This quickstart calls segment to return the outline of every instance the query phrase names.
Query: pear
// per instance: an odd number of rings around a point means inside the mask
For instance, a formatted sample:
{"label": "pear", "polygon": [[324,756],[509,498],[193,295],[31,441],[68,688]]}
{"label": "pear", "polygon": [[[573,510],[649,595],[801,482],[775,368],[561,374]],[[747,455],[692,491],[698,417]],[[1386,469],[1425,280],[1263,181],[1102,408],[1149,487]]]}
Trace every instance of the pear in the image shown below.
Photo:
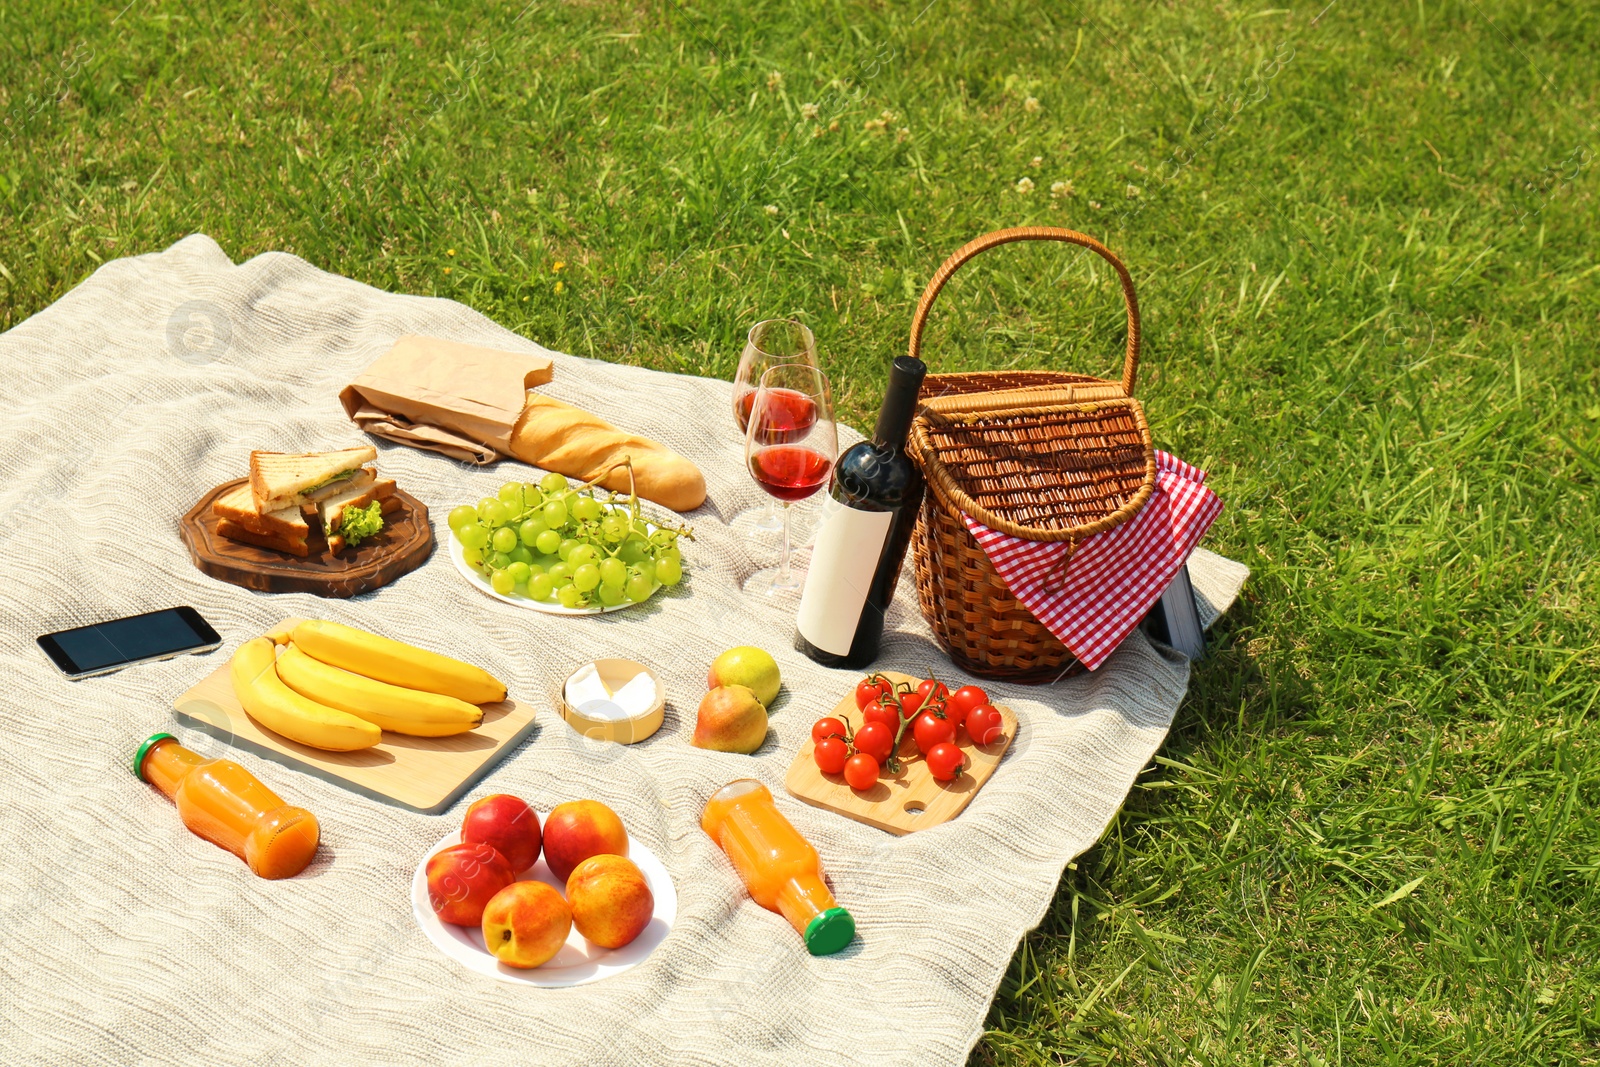
{"label": "pear", "polygon": [[733,685],[748,686],[764,706],[770,706],[778,694],[781,683],[780,670],[774,658],[764,650],[753,646],[740,646],[726,651],[716,658],[708,673],[708,688]]}
{"label": "pear", "polygon": [[762,744],[768,731],[768,716],[764,706],[749,687],[740,684],[716,687],[708,692],[699,705],[696,727],[690,743],[697,747],[722,752],[754,753]]}

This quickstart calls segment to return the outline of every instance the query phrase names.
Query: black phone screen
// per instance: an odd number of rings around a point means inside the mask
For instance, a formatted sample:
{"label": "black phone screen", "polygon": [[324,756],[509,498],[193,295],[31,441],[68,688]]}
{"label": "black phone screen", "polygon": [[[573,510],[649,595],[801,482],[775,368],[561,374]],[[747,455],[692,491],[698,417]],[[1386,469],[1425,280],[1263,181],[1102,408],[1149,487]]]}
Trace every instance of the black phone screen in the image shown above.
{"label": "black phone screen", "polygon": [[130,663],[220,644],[220,636],[191,606],[156,611],[40,636],[37,643],[64,673],[75,675],[98,672]]}

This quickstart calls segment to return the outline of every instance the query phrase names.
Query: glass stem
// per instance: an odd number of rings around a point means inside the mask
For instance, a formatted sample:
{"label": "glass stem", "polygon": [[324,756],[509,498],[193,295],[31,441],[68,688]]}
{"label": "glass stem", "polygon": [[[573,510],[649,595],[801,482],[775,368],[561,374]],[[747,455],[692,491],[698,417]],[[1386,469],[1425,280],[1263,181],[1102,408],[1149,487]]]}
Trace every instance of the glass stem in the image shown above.
{"label": "glass stem", "polygon": [[786,587],[791,581],[790,562],[791,543],[790,538],[790,505],[786,501],[781,504],[782,542],[781,555],[777,583]]}

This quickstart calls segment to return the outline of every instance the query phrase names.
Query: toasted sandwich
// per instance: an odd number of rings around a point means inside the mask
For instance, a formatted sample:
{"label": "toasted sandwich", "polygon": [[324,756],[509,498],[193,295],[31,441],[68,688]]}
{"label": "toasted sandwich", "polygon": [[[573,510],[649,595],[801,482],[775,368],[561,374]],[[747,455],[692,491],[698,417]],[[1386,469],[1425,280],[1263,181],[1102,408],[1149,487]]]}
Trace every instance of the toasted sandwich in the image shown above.
{"label": "toasted sandwich", "polygon": [[377,473],[361,465],[376,458],[376,449],[370,445],[330,452],[296,454],[254,451],[250,455],[250,488],[258,513],[271,513],[285,508],[317,503],[348,490],[373,483]]}
{"label": "toasted sandwich", "polygon": [[231,540],[276,550],[300,557],[307,557],[310,553],[309,545],[305,539],[295,540],[272,534],[263,534],[226,519],[218,522],[217,533]]}
{"label": "toasted sandwich", "polygon": [[223,536],[264,547],[274,548],[302,557],[309,555],[308,541],[312,529],[297,505],[266,512],[258,512],[249,484],[241,484],[217,499],[213,505],[213,511],[220,521],[218,531]]}
{"label": "toasted sandwich", "polygon": [[[381,530],[383,525],[382,516],[400,507],[400,500],[395,496],[396,484],[389,478],[361,487],[352,488],[321,501],[319,516],[330,552],[336,556],[345,546],[353,547]],[[379,507],[375,513],[371,508],[375,503]]]}

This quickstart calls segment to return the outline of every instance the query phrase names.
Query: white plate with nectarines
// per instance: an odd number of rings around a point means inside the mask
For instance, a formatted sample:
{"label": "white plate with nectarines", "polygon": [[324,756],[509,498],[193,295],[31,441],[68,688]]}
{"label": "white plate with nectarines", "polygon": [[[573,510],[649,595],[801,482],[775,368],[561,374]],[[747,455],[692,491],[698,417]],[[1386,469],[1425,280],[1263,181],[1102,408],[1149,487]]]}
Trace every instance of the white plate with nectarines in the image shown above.
{"label": "white plate with nectarines", "polygon": [[574,801],[541,816],[515,797],[500,793],[475,802],[467,811],[461,831],[449,834],[425,854],[414,874],[411,893],[414,917],[425,935],[443,954],[477,973],[507,982],[544,987],[565,987],[589,983],[624,972],[644,960],[669,933],[676,917],[676,893],[666,868],[650,850],[628,835],[614,812],[595,801]]}

